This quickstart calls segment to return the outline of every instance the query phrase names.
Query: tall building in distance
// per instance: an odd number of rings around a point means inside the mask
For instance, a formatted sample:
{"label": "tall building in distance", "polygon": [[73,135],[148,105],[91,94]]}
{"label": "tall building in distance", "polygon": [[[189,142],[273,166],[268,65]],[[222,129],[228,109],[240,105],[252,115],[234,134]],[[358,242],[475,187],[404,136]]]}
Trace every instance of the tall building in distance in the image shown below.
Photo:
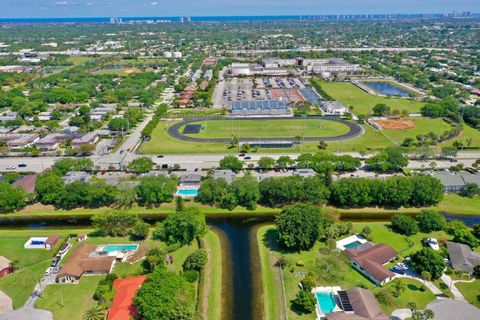
{"label": "tall building in distance", "polygon": [[179,23],[183,24],[184,22],[184,18],[182,17],[179,18]]}
{"label": "tall building in distance", "polygon": [[123,23],[123,19],[121,18],[115,17],[111,17],[110,19],[110,23],[113,24],[121,24]]}
{"label": "tall building in distance", "polygon": [[186,21],[187,23],[191,23],[191,18],[189,15],[187,18],[186,16]]}

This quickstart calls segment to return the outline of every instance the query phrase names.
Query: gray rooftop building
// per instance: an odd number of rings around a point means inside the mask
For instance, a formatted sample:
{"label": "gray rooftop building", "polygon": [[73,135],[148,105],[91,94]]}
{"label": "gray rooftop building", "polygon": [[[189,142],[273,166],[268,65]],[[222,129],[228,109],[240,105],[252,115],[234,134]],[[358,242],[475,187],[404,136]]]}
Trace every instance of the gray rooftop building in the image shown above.
{"label": "gray rooftop building", "polygon": [[473,273],[475,266],[480,265],[480,253],[472,251],[470,247],[464,244],[447,241],[446,244],[451,264],[453,269],[460,270],[470,274],[474,274]]}
{"label": "gray rooftop building", "polygon": [[215,170],[213,173],[212,178],[214,179],[218,179],[222,178],[226,180],[228,184],[230,184],[232,183],[235,176],[235,175],[232,170]]}
{"label": "gray rooftop building", "polygon": [[80,171],[71,171],[73,172],[69,172],[63,177],[63,181],[67,184],[69,184],[78,181],[87,182],[92,178],[90,174],[86,172]]}
{"label": "gray rooftop building", "polygon": [[231,116],[239,117],[272,116],[291,116],[291,112],[290,109],[285,101],[271,100],[259,100],[255,101],[236,101],[232,102],[231,107]]}
{"label": "gray rooftop building", "polygon": [[433,173],[434,177],[440,180],[440,181],[444,187],[444,193],[456,193],[460,192],[464,188],[466,184],[471,183],[475,183],[480,185],[480,173],[472,174],[468,172],[462,172],[454,173],[446,171],[437,171]]}

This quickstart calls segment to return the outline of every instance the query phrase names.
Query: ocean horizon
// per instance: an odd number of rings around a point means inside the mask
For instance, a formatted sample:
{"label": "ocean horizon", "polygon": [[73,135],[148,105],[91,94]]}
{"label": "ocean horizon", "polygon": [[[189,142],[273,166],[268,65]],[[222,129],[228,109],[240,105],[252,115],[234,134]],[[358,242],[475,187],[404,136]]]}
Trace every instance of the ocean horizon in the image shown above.
{"label": "ocean horizon", "polygon": [[[263,21],[286,20],[328,20],[351,19],[383,19],[406,18],[440,18],[445,16],[441,13],[418,13],[414,14],[350,14],[328,15],[281,15],[237,16],[190,16],[191,22],[216,22],[239,21]],[[56,17],[52,18],[4,18],[0,17],[0,23],[22,24],[29,23],[109,23],[112,17],[66,17],[60,18]],[[179,22],[181,18],[186,18],[187,16],[146,17],[127,17],[113,17],[122,19],[123,22],[136,21],[161,20],[175,22]],[[470,17],[480,17],[480,13],[472,13]]]}

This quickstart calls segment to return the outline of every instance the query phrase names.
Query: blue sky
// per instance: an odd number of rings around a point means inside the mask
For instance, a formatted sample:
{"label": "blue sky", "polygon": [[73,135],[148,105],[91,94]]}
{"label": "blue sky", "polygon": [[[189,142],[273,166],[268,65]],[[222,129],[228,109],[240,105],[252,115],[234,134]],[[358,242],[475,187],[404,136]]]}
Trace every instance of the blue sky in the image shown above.
{"label": "blue sky", "polygon": [[456,11],[465,11],[480,12],[480,0],[334,0],[199,0],[0,0],[0,18],[69,17],[99,17],[122,16],[173,16],[188,15],[192,16],[247,15],[294,15],[343,14],[350,13],[354,14],[373,13],[439,13]]}

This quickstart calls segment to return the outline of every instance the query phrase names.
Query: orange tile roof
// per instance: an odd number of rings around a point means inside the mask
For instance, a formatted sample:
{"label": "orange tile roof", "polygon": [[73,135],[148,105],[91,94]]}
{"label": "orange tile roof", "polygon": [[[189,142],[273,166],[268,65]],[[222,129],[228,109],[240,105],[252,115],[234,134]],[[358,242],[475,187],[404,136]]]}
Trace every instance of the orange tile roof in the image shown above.
{"label": "orange tile roof", "polygon": [[125,279],[116,279],[113,284],[113,289],[117,292],[115,297],[114,297],[112,305],[109,310],[108,315],[108,320],[130,320],[131,318],[136,316],[136,308],[134,304],[134,298],[137,291],[141,286],[146,279],[146,276],[138,276]]}

